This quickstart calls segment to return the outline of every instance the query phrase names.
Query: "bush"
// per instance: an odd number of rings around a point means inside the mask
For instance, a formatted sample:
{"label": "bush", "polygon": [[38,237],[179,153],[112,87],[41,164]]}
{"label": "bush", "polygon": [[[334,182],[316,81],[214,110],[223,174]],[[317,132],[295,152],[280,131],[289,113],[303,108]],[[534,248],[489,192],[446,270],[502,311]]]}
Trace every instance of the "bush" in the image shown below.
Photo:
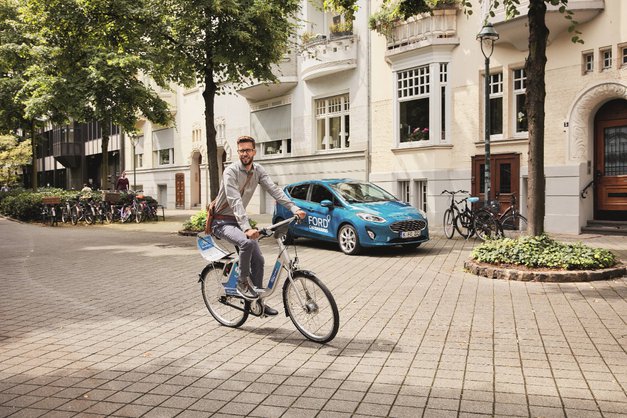
{"label": "bush", "polygon": [[[196,232],[204,231],[207,212],[204,209],[191,216],[189,220],[183,223],[183,230],[190,231],[198,231]],[[249,218],[250,225],[254,228],[258,223],[254,220]]]}
{"label": "bush", "polygon": [[547,268],[571,270],[600,269],[616,265],[616,256],[608,250],[588,247],[580,243],[573,244],[561,243],[553,240],[546,235],[531,237],[521,237],[517,239],[505,239],[488,241],[474,248],[471,254],[471,258],[477,261],[493,264],[518,265],[533,268]]}

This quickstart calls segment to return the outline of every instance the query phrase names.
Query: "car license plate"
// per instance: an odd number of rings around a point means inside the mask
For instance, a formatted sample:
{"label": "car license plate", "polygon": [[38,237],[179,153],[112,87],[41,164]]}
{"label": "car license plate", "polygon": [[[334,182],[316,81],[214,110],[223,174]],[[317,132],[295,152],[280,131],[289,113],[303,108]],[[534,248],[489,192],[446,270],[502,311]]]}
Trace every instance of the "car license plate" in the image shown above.
{"label": "car license plate", "polygon": [[421,231],[402,231],[401,234],[401,238],[413,238],[418,237],[421,235]]}

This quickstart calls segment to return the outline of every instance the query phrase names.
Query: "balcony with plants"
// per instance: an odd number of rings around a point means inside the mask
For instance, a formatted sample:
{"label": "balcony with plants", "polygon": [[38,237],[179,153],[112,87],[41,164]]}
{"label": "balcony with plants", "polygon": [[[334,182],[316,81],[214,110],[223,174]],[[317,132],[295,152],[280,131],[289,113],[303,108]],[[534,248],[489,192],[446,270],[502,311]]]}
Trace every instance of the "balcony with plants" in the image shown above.
{"label": "balcony with plants", "polygon": [[310,80],[336,73],[356,68],[357,64],[357,38],[353,33],[353,21],[336,19],[334,23],[330,24],[328,35],[319,34],[315,34],[311,32],[304,32],[301,36],[302,55],[301,76],[302,80]]}
{"label": "balcony with plants", "polygon": [[440,0],[436,2],[427,0],[421,1],[385,1],[380,9],[369,17],[369,28],[385,36],[387,40],[386,58],[392,56],[412,50],[438,44],[458,44],[459,40],[457,36],[457,15],[461,7],[457,0]]}

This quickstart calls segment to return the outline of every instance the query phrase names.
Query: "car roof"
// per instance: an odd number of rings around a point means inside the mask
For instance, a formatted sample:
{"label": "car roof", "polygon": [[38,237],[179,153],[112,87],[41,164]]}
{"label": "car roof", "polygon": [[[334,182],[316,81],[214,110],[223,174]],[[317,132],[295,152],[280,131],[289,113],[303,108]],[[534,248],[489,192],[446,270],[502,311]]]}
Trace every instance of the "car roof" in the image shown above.
{"label": "car roof", "polygon": [[291,187],[303,184],[313,183],[322,184],[332,185],[333,184],[351,182],[362,182],[359,180],[347,178],[336,178],[334,179],[318,179],[302,181],[289,184],[285,187]]}

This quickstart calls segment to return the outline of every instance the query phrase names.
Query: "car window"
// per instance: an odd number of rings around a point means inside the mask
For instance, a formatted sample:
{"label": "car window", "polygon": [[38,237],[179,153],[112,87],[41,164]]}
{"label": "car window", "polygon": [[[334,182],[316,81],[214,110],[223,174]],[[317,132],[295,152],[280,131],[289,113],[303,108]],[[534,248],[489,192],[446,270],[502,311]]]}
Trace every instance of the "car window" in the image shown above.
{"label": "car window", "polygon": [[350,203],[386,201],[396,201],[397,199],[393,195],[381,188],[371,183],[353,182],[347,182],[345,183],[337,183],[332,186],[344,199]]}
{"label": "car window", "polygon": [[313,202],[319,203],[323,200],[329,200],[335,204],[334,197],[332,193],[329,189],[322,185],[314,184],[312,187],[311,198],[309,199]]}
{"label": "car window", "polygon": [[293,198],[302,200],[306,200],[307,198],[307,193],[309,188],[309,184],[308,183],[306,184],[302,184],[293,186],[289,191],[290,196]]}

